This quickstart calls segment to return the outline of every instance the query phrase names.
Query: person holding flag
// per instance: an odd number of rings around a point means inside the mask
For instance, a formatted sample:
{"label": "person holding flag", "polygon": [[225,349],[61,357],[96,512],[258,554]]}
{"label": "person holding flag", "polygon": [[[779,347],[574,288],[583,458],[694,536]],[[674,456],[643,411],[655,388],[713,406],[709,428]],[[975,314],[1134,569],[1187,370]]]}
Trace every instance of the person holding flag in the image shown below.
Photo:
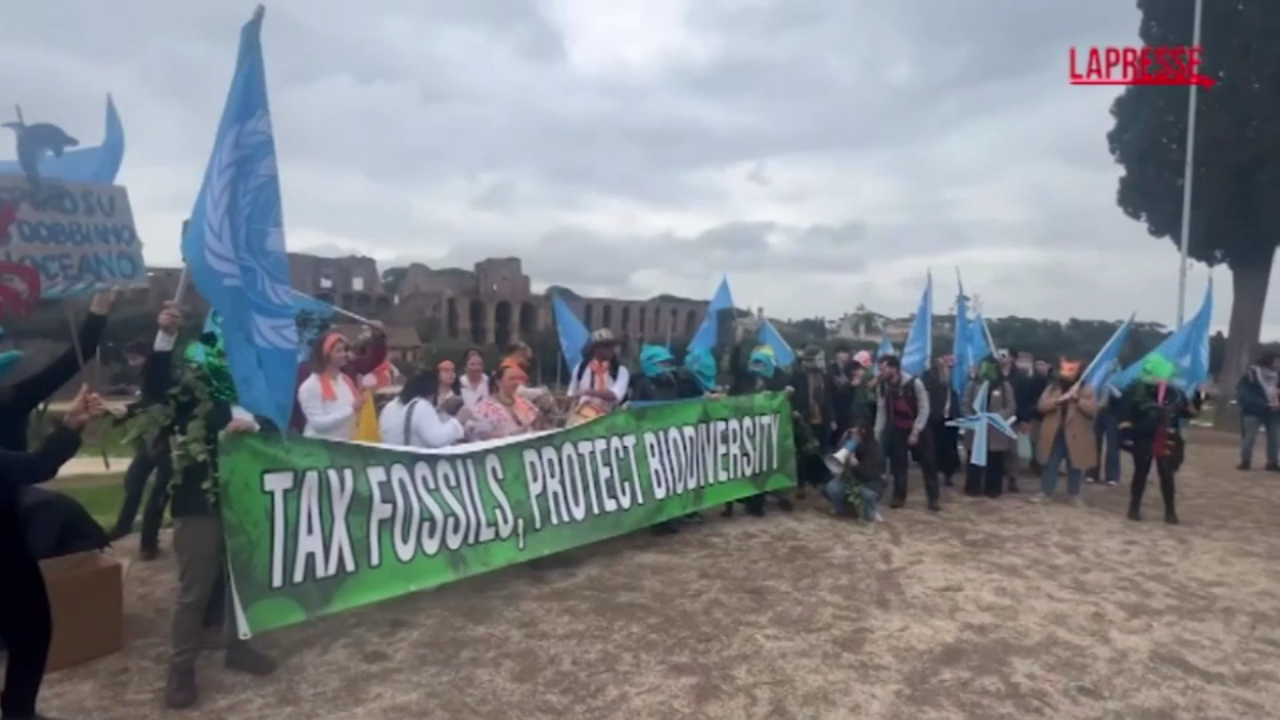
{"label": "person holding flag", "polygon": [[1080,496],[1084,470],[1097,463],[1096,449],[1093,438],[1093,424],[1097,409],[1097,402],[1090,386],[1081,382],[1081,363],[1064,358],[1060,361],[1056,375],[1038,400],[1037,409],[1042,416],[1036,451],[1038,460],[1042,466],[1040,491],[1032,498],[1032,502],[1041,502],[1053,496],[1056,490],[1059,468],[1065,461],[1067,468],[1067,495],[1076,506],[1084,506]]}
{"label": "person holding flag", "polygon": [[1179,524],[1175,501],[1175,477],[1185,457],[1185,444],[1182,433],[1184,423],[1199,414],[1204,396],[1197,390],[1189,398],[1173,381],[1176,371],[1172,362],[1160,354],[1151,354],[1142,363],[1139,381],[1128,385],[1123,393],[1120,426],[1122,446],[1132,454],[1134,470],[1128,518],[1134,521],[1141,521],[1141,507],[1150,471],[1154,465],[1158,477],[1165,511],[1164,519],[1167,524]]}

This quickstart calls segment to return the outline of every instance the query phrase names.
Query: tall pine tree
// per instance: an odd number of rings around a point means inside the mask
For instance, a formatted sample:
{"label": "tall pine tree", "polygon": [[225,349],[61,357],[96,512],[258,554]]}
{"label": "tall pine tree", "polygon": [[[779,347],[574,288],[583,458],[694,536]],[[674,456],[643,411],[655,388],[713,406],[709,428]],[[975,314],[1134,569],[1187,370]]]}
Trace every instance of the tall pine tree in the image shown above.
{"label": "tall pine tree", "polygon": [[[1222,390],[1230,392],[1258,343],[1264,306],[1280,231],[1280,2],[1275,0],[1207,0],[1203,2],[1201,72],[1217,81],[1212,88],[1199,90],[1189,254],[1195,260],[1229,268],[1234,293],[1225,360],[1218,378]],[[1111,110],[1116,124],[1107,136],[1112,155],[1124,170],[1119,185],[1117,203],[1128,216],[1145,223],[1150,234],[1180,244],[1183,183],[1188,113],[1187,87],[1131,86],[1117,98]],[[1149,47],[1189,45],[1192,38],[1194,0],[1137,0],[1142,16],[1139,41]]]}

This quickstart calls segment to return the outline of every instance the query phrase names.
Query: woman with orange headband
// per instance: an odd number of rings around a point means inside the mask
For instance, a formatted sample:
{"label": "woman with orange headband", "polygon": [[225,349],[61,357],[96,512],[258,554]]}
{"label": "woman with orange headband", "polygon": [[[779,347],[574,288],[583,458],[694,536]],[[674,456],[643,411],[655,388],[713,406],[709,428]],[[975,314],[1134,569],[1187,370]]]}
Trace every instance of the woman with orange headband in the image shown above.
{"label": "woman with orange headband", "polygon": [[349,358],[347,341],[340,333],[330,332],[313,346],[311,357],[312,374],[299,387],[297,396],[305,421],[303,436],[333,440],[348,441],[353,438],[355,420],[364,402],[364,397],[352,378],[343,371]]}
{"label": "woman with orange headband", "polygon": [[527,374],[517,362],[505,362],[494,372],[490,395],[478,401],[468,425],[469,434],[473,440],[485,440],[524,434],[534,431],[540,412],[534,404],[520,395],[519,390],[528,379]]}

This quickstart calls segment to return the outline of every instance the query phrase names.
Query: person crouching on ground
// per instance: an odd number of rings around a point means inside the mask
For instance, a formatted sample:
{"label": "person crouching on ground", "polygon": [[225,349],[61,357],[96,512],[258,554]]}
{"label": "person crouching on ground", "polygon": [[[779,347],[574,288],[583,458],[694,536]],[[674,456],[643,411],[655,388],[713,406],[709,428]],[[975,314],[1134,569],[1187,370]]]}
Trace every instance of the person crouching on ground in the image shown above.
{"label": "person crouching on ground", "polygon": [[298,388],[297,399],[305,420],[303,436],[338,441],[349,441],[353,439],[356,419],[365,401],[364,394],[357,388],[355,380],[344,371],[349,361],[348,344],[344,337],[336,332],[329,332],[313,346],[311,357],[312,374]]}
{"label": "person crouching on ground", "polygon": [[1080,362],[1064,359],[1060,361],[1056,375],[1038,400],[1037,409],[1042,415],[1039,437],[1036,446],[1037,459],[1042,465],[1040,492],[1033,496],[1033,502],[1041,502],[1053,496],[1057,485],[1059,467],[1065,461],[1067,468],[1067,495],[1076,506],[1084,505],[1080,496],[1084,470],[1097,464],[1097,449],[1094,442],[1094,422],[1097,409],[1097,403],[1092,389],[1080,382]]}
{"label": "person crouching on ground", "polygon": [[1144,361],[1139,381],[1126,388],[1121,401],[1121,443],[1133,456],[1134,469],[1128,518],[1134,521],[1141,521],[1141,506],[1149,474],[1154,464],[1158,476],[1165,509],[1165,523],[1179,524],[1175,501],[1175,477],[1185,457],[1185,443],[1182,432],[1183,423],[1199,414],[1204,396],[1198,391],[1190,398],[1172,383],[1176,368],[1163,356],[1153,356]]}
{"label": "person crouching on ground", "polygon": [[929,397],[922,381],[902,370],[900,358],[885,354],[878,362],[877,387],[877,412],[875,420],[875,434],[887,459],[894,484],[890,507],[896,509],[904,506],[907,498],[909,461],[913,457],[922,470],[926,492],[928,509],[933,512],[941,511],[938,477],[935,468],[931,433],[928,424],[931,411]]}
{"label": "person crouching on ground", "polygon": [[833,513],[842,516],[849,514],[851,501],[857,505],[861,519],[868,522],[877,522],[882,520],[878,510],[878,504],[886,489],[884,457],[872,431],[865,424],[857,423],[844,435],[841,446],[854,443],[854,450],[846,457],[842,474],[829,479],[823,490],[832,504]]}
{"label": "person crouching on ground", "polygon": [[[235,391],[222,349],[209,341],[202,362],[175,368],[174,352],[181,316],[170,301],[160,313],[154,350],[149,358],[143,397],[152,403],[168,405],[168,426],[159,430],[175,442],[203,443],[208,460],[191,460],[175,470],[177,482],[171,494],[172,544],[178,567],[178,594],[171,626],[171,649],[163,702],[169,709],[185,709],[197,704],[196,662],[209,642],[207,630],[221,624],[225,651],[224,665],[227,669],[262,677],[275,672],[276,662],[237,637],[229,591],[221,517],[217,503],[217,444],[222,434],[254,432],[270,421],[256,418],[237,405]],[[183,439],[189,426],[203,423],[206,437]]]}

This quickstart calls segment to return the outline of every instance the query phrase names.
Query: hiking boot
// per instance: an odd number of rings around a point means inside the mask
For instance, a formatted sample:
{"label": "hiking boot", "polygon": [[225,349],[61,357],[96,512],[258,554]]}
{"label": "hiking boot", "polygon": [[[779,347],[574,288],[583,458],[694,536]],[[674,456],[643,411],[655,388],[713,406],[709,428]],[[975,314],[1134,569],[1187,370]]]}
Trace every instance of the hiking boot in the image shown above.
{"label": "hiking boot", "polygon": [[1177,514],[1175,510],[1170,509],[1165,511],[1164,520],[1167,524],[1175,525],[1179,524],[1179,519]]}
{"label": "hiking boot", "polygon": [[189,709],[197,704],[199,696],[196,683],[194,667],[186,667],[180,668],[170,667],[164,691],[164,703],[167,708],[175,710]]}
{"label": "hiking boot", "polygon": [[1143,519],[1141,517],[1140,506],[1131,504],[1127,516],[1129,520],[1136,521],[1140,521]]}
{"label": "hiking boot", "polygon": [[889,504],[890,509],[900,509],[905,505],[905,500],[897,498],[893,498]]}
{"label": "hiking boot", "polygon": [[1251,464],[1246,462],[1242,462],[1237,465],[1236,469],[1240,471],[1249,471],[1251,468]]}
{"label": "hiking boot", "polygon": [[1015,494],[1020,493],[1016,478],[1010,476],[1007,481],[1007,492]]}
{"label": "hiking boot", "polygon": [[940,512],[942,508],[939,502],[935,500],[928,503],[927,508],[930,512]]}
{"label": "hiking boot", "polygon": [[160,554],[158,547],[140,547],[138,554],[139,560],[143,562],[148,562],[156,560]]}
{"label": "hiking boot", "polygon": [[229,670],[240,672],[253,676],[262,677],[273,674],[277,667],[276,662],[270,657],[254,648],[245,641],[235,641],[227,645],[224,663],[225,667]]}

